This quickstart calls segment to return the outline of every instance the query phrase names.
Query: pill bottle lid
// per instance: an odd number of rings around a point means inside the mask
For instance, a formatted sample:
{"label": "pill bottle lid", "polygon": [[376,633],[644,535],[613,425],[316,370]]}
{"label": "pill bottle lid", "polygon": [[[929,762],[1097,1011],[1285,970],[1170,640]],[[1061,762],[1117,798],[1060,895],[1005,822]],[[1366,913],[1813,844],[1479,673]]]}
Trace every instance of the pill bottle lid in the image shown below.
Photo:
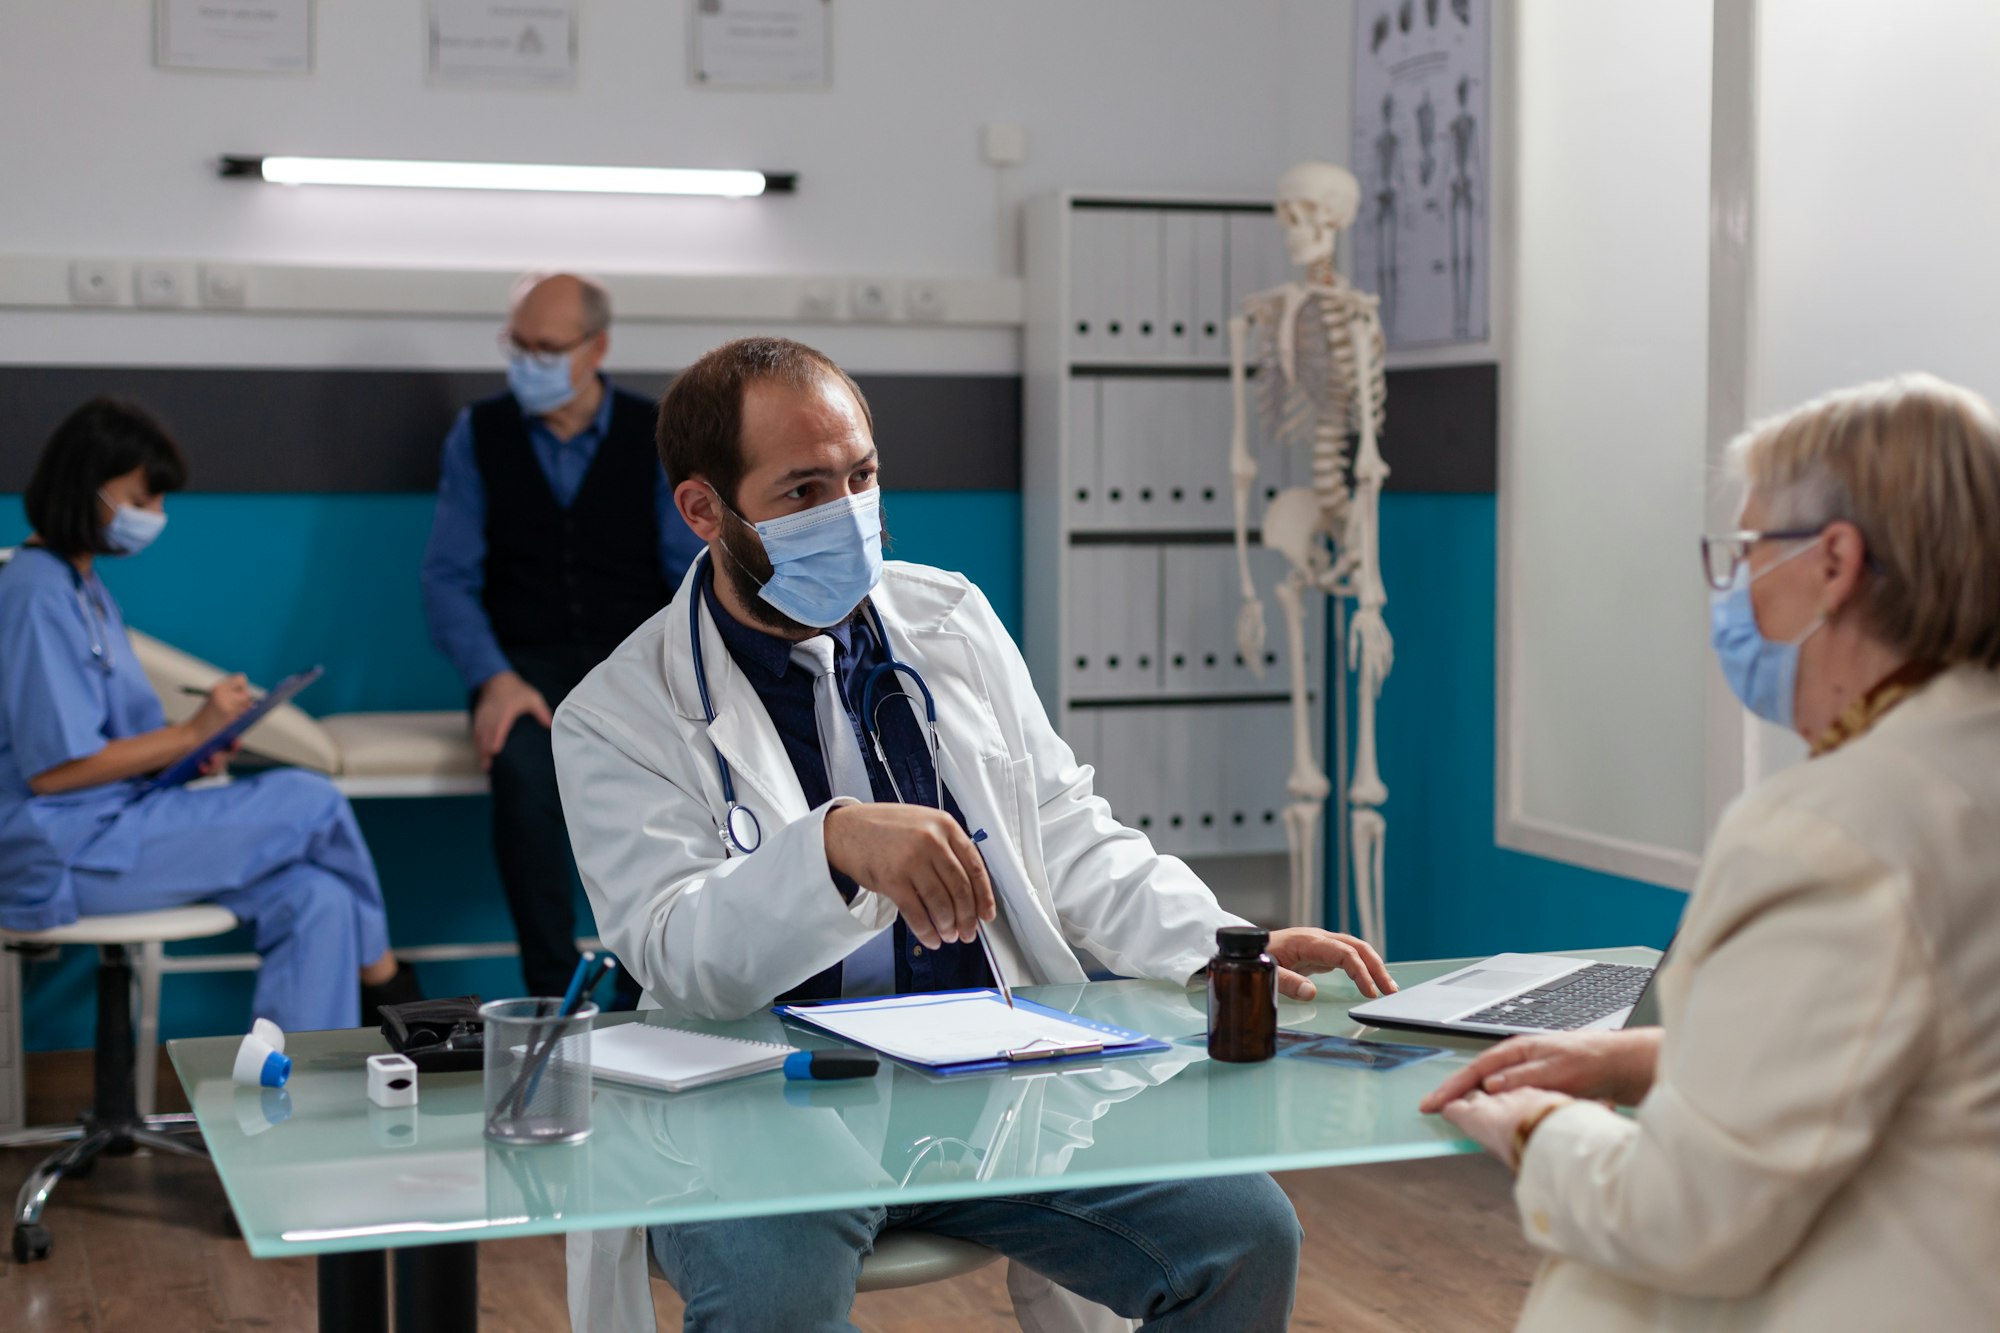
{"label": "pill bottle lid", "polygon": [[1225,958],[1255,959],[1263,953],[1268,943],[1269,935],[1264,929],[1248,926],[1230,926],[1219,928],[1216,933],[1218,956]]}

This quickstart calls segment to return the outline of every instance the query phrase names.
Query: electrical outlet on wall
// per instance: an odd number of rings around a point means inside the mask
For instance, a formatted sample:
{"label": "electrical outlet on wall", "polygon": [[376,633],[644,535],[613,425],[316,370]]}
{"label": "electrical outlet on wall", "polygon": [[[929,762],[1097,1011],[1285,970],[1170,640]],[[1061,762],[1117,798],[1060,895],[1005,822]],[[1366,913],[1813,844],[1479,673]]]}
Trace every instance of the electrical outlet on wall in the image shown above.
{"label": "electrical outlet on wall", "polygon": [[839,288],[835,282],[826,280],[810,280],[805,285],[800,297],[799,314],[802,319],[820,321],[831,321],[839,316]]}
{"label": "electrical outlet on wall", "polygon": [[125,283],[125,265],[113,260],[82,259],[71,262],[69,270],[69,293],[72,303],[80,305],[115,305],[120,302]]}
{"label": "electrical outlet on wall", "polygon": [[166,263],[140,263],[135,272],[135,296],[139,306],[164,308],[184,306],[189,300],[189,283],[181,265]]}
{"label": "electrical outlet on wall", "polygon": [[944,284],[939,280],[918,279],[908,283],[905,289],[904,312],[909,320],[921,322],[941,322],[948,311]]}
{"label": "electrical outlet on wall", "polygon": [[204,307],[219,308],[243,308],[247,299],[247,273],[241,266],[228,264],[204,264],[199,267],[197,286],[199,301]]}
{"label": "electrical outlet on wall", "polygon": [[851,317],[858,321],[886,321],[894,318],[898,304],[899,284],[888,279],[857,279],[850,288],[849,301]]}

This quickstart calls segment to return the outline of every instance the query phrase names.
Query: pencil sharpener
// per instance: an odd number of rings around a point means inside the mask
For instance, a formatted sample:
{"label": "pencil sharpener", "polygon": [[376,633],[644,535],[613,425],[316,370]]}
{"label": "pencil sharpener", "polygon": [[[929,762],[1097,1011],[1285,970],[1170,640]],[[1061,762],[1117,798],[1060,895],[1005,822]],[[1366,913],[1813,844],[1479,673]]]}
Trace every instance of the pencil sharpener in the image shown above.
{"label": "pencil sharpener", "polygon": [[369,1100],[381,1107],[400,1107],[413,1106],[418,1102],[417,1067],[408,1057],[398,1054],[369,1056],[367,1063]]}

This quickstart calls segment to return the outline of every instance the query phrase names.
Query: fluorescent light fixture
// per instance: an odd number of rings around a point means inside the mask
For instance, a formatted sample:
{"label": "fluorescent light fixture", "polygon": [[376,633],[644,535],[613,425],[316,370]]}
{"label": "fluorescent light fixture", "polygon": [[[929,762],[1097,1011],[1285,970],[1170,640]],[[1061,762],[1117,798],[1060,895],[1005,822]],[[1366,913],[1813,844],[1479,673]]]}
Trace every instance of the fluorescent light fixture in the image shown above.
{"label": "fluorescent light fixture", "polygon": [[220,160],[219,175],[290,185],[327,185],[693,196],[743,198],[795,190],[796,174],[737,170],[449,162],[290,156],[225,156]]}

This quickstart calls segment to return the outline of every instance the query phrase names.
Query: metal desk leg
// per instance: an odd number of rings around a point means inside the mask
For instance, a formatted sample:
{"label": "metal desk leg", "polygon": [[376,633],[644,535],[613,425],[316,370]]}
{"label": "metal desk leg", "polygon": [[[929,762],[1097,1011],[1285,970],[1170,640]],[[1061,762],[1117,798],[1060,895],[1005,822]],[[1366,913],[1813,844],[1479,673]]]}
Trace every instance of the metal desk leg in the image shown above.
{"label": "metal desk leg", "polygon": [[317,1259],[319,1333],[389,1333],[386,1255],[381,1251],[322,1254]]}
{"label": "metal desk leg", "polygon": [[398,1330],[421,1330],[425,1333],[477,1333],[479,1318],[477,1282],[477,1243],[459,1243],[400,1248],[393,1252],[395,1325]]}

